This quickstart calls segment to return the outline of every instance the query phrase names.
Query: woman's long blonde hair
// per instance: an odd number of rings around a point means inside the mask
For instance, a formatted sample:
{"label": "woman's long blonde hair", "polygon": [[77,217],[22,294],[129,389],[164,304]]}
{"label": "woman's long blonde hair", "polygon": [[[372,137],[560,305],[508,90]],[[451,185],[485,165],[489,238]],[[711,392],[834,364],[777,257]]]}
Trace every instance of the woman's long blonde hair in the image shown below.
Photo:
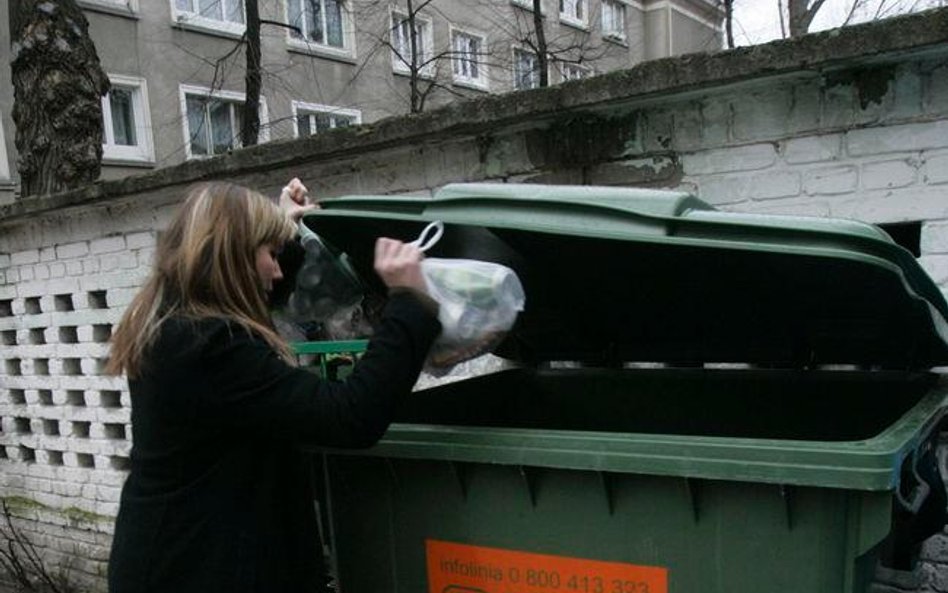
{"label": "woman's long blonde hair", "polygon": [[292,238],[296,229],[279,207],[261,194],[235,184],[216,182],[194,186],[158,242],[152,274],[126,310],[112,337],[110,358],[106,370],[113,374],[125,373],[131,378],[139,376],[143,366],[143,358],[158,335],[164,320],[175,315],[194,318],[217,317],[229,319],[261,337],[283,357],[290,361],[289,346],[274,330],[266,305],[266,294],[256,271],[256,248],[268,244],[282,244]]}

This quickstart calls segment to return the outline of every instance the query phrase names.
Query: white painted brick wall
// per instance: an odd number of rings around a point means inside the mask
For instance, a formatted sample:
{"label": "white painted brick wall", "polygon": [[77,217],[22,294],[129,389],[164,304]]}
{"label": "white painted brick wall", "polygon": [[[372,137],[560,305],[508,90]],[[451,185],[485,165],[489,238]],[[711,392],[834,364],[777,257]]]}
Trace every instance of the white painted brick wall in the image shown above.
{"label": "white painted brick wall", "polygon": [[923,182],[927,184],[934,185],[948,183],[948,152],[944,152],[932,151],[931,153],[927,153],[924,162],[922,169],[922,174]]}
{"label": "white painted brick wall", "polygon": [[841,153],[842,134],[829,134],[824,136],[809,136],[788,139],[783,145],[783,155],[786,162],[790,164],[824,163],[838,159]]}
{"label": "white painted brick wall", "polygon": [[99,254],[123,251],[125,249],[126,245],[124,237],[120,236],[115,236],[92,240],[90,243],[90,251],[94,254]]}
{"label": "white painted brick wall", "polygon": [[921,251],[926,254],[939,254],[948,253],[948,221],[931,221],[923,224],[921,230],[920,245],[921,243]]}
{"label": "white painted brick wall", "polygon": [[147,232],[135,233],[129,234],[126,238],[126,244],[129,249],[138,249],[146,247],[153,247],[156,243],[155,232]]}
{"label": "white painted brick wall", "polygon": [[917,151],[944,148],[946,135],[948,137],[948,120],[940,121],[914,123],[901,125],[887,126],[882,134],[877,127],[854,130],[846,134],[847,153],[851,156],[875,155],[896,152]]}
{"label": "white painted brick wall", "polygon": [[816,168],[806,172],[803,177],[804,193],[811,195],[844,194],[853,192],[858,187],[858,171],[856,167],[849,165],[840,165],[836,166]]}
{"label": "white painted brick wall", "polygon": [[769,144],[754,144],[725,149],[714,149],[686,155],[682,159],[685,175],[696,175],[716,173],[727,171],[748,171],[765,169],[775,164],[777,156],[775,145]]}
{"label": "white painted brick wall", "polygon": [[36,249],[21,251],[10,254],[11,261],[11,265],[17,265],[34,264],[39,262],[39,251]]}
{"label": "white painted brick wall", "polygon": [[85,241],[80,242],[70,243],[55,246],[58,260],[66,260],[84,256],[89,253],[89,244]]}
{"label": "white painted brick wall", "polygon": [[862,164],[861,173],[862,187],[868,189],[877,189],[903,187],[911,185],[915,182],[918,175],[919,162],[913,159],[901,159],[897,160]]}
{"label": "white painted brick wall", "polygon": [[[150,229],[126,233],[74,241],[65,232],[57,235],[59,243],[0,254],[0,270],[8,284],[0,286],[0,299],[9,298],[12,317],[0,317],[0,330],[11,331],[16,343],[0,349],[0,436],[0,495],[19,495],[50,508],[35,520],[37,541],[51,544],[51,551],[69,556],[71,543],[86,540],[79,561],[94,564],[91,590],[101,590],[112,527],[108,517],[114,517],[125,474],[112,468],[115,458],[125,467],[131,447],[129,401],[124,379],[100,374],[108,351],[107,336],[94,328],[116,323],[129,299],[149,270],[139,265],[139,253],[154,253],[154,231]],[[77,525],[59,512],[70,507],[101,515],[107,519],[99,523]],[[100,391],[120,392],[118,408],[104,407]],[[13,357],[19,357],[21,376],[8,376],[5,362]],[[40,313],[28,312],[27,299],[36,299]],[[56,529],[68,531],[68,537],[49,537],[49,533]]]}

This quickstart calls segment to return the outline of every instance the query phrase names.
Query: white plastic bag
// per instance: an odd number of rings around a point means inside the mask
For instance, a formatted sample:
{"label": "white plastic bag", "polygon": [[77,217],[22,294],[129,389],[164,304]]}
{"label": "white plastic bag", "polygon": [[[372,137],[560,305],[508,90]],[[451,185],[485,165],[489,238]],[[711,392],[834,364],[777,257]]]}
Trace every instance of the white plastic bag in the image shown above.
{"label": "white plastic bag", "polygon": [[[425,258],[421,265],[429,296],[438,302],[442,332],[430,351],[426,365],[432,373],[446,372],[454,365],[489,351],[495,347],[512,327],[520,311],[524,309],[525,295],[519,279],[513,270],[500,264],[476,260],[458,259]],[[425,251],[434,245],[443,233],[443,223],[435,222],[428,226],[414,243]],[[430,240],[423,240],[432,230],[435,234]]]}

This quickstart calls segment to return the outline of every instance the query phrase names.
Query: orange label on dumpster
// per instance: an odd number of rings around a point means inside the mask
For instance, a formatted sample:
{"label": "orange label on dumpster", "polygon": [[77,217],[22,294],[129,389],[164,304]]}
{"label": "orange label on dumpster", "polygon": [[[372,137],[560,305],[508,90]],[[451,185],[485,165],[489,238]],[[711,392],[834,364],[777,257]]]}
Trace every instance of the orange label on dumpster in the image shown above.
{"label": "orange label on dumpster", "polygon": [[460,544],[435,540],[426,540],[429,593],[667,593],[667,568],[566,557]]}

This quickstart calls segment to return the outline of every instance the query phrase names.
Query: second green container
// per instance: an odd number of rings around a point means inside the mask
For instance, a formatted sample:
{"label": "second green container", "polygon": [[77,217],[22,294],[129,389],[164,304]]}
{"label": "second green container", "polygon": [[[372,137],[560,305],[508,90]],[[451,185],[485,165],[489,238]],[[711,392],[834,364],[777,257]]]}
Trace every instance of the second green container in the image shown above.
{"label": "second green container", "polygon": [[865,592],[878,564],[909,570],[921,539],[944,525],[944,491],[934,461],[933,444],[942,424],[948,391],[941,376],[925,369],[948,361],[946,302],[909,254],[873,227],[842,221],[719,213],[685,194],[614,189],[473,184],[449,187],[432,199],[352,197],[329,201],[305,223],[348,253],[367,280],[375,235],[412,239],[429,220],[444,220],[446,233],[432,255],[492,260],[515,268],[527,292],[526,310],[498,354],[519,362],[518,368],[414,393],[381,443],[366,452],[321,451],[330,544],[343,593],[620,593]]}

